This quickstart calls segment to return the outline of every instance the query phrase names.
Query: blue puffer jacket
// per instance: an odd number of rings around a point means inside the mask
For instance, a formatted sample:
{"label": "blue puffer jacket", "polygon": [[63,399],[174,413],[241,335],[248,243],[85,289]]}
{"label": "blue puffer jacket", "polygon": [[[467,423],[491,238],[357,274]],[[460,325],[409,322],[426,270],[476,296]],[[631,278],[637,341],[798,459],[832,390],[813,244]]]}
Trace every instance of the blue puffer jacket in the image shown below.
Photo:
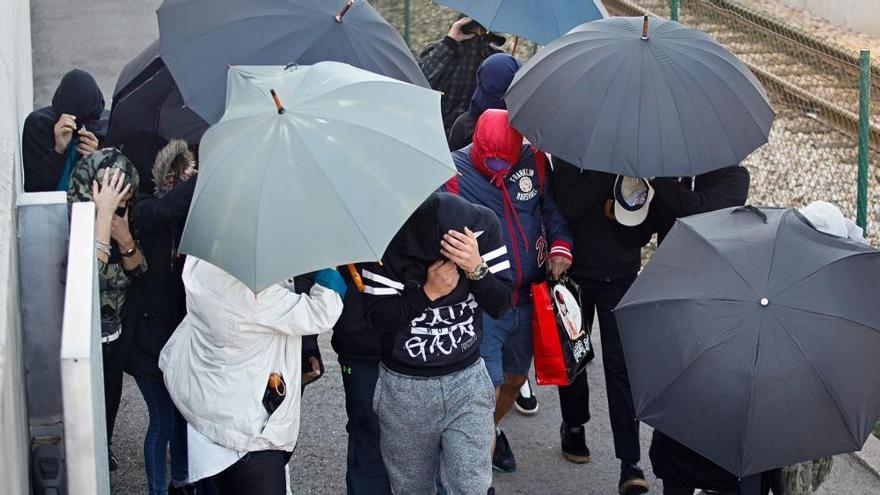
{"label": "blue puffer jacket", "polygon": [[[530,301],[530,284],[546,279],[546,260],[554,255],[572,259],[572,237],[566,221],[556,205],[552,188],[553,173],[545,156],[528,144],[523,144],[522,136],[509,125],[507,112],[503,110],[488,110],[479,118],[473,144],[454,152],[451,156],[460,174],[443,187],[448,192],[457,194],[471,202],[487,207],[496,213],[501,224],[514,279],[514,304]],[[491,270],[503,268],[494,266],[491,259],[485,259]]]}

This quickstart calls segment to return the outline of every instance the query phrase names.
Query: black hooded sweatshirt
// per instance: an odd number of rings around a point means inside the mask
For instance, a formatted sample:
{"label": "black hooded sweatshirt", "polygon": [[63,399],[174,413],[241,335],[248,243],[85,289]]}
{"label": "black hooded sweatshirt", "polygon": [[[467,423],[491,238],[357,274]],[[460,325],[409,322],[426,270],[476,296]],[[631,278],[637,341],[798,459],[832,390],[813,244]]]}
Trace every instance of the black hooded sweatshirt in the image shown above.
{"label": "black hooded sweatshirt", "polygon": [[34,192],[55,191],[63,173],[67,153],[57,154],[55,148],[54,126],[62,114],[75,115],[77,128],[84,126],[102,140],[103,132],[99,121],[104,110],[104,98],[94,78],[87,72],[75,68],[64,75],[52,99],[52,105],[38,109],[29,114],[24,123],[22,138],[22,148],[25,192]]}
{"label": "black hooded sweatshirt", "polygon": [[[361,273],[366,288],[365,304],[367,316],[375,329],[382,332],[382,360],[384,365],[393,371],[411,376],[442,376],[457,372],[477,362],[482,334],[482,311],[498,319],[511,304],[512,284],[505,244],[497,217],[491,210],[447,193],[434,193],[415,212],[396,235],[386,251],[382,264],[370,264],[362,266]],[[466,226],[477,235],[479,251],[491,270],[482,280],[470,281],[462,272],[458,284],[451,293],[431,302],[423,291],[428,267],[441,258],[440,243],[442,236],[449,230],[463,231]]]}

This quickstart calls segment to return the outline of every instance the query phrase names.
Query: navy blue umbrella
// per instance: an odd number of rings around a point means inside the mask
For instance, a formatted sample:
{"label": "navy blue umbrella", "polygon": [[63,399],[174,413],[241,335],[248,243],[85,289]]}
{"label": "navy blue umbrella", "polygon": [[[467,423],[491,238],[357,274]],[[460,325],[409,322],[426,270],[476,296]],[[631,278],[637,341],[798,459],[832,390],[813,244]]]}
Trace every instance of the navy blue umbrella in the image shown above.
{"label": "navy blue umbrella", "polygon": [[309,65],[324,61],[341,62],[388,77],[425,87],[429,85],[400,34],[365,0],[165,0],[157,12],[160,34],[160,55],[171,74],[186,104],[209,123],[216,123],[224,112],[228,66],[235,65]]}
{"label": "navy blue umbrella", "polygon": [[465,14],[477,21],[489,31],[507,33],[531,40],[541,44],[546,44],[560,37],[573,28],[583,23],[609,17],[600,0],[435,0],[435,3],[447,6]]}

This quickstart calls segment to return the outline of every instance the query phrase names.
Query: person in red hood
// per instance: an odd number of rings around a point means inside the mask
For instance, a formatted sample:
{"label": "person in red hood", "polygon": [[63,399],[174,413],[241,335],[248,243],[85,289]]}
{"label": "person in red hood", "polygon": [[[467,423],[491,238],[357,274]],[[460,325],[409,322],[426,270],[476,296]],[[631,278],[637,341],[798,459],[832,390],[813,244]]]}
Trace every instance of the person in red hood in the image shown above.
{"label": "person in red hood", "polygon": [[[451,154],[460,174],[445,185],[445,189],[473,203],[487,207],[496,213],[502,226],[505,243],[503,248],[482,257],[491,265],[495,256],[507,255],[510,261],[496,269],[510,268],[514,279],[512,309],[498,318],[486,317],[480,351],[496,390],[495,422],[497,426],[512,406],[527,377],[533,355],[531,284],[546,279],[548,272],[555,277],[566,271],[572,263],[572,237],[566,221],[556,206],[552,188],[553,174],[545,155],[523,140],[523,136],[509,125],[507,110],[488,109],[477,120],[473,143]],[[516,461],[506,437],[500,429],[496,429],[496,443],[493,454],[493,467],[510,473],[516,469]]]}

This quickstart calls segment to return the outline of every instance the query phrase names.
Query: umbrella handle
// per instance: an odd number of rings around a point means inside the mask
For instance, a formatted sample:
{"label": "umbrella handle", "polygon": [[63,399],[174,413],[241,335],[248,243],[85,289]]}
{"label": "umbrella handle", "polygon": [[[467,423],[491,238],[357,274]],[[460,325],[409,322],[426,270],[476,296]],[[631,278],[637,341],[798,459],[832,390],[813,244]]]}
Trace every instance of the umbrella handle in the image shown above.
{"label": "umbrella handle", "polygon": [[641,38],[643,40],[647,40],[649,39],[648,34],[649,24],[648,15],[644,15],[643,24],[643,26]]}
{"label": "umbrella handle", "polygon": [[519,40],[519,36],[517,36],[514,38],[514,42],[512,50],[512,55],[515,57],[518,45]]}
{"label": "umbrella handle", "polygon": [[762,211],[758,208],[752,205],[745,206],[734,209],[731,213],[732,214],[743,212],[748,212],[758,216],[766,225],[767,221],[767,215]]}
{"label": "umbrella handle", "polygon": [[350,275],[358,291],[362,294],[365,290],[365,286],[361,277],[357,270],[354,264],[348,264],[347,267]]}
{"label": "umbrella handle", "polygon": [[353,6],[354,0],[349,0],[346,4],[341,10],[335,17],[336,22],[342,23],[343,18],[346,14],[351,8]]}

